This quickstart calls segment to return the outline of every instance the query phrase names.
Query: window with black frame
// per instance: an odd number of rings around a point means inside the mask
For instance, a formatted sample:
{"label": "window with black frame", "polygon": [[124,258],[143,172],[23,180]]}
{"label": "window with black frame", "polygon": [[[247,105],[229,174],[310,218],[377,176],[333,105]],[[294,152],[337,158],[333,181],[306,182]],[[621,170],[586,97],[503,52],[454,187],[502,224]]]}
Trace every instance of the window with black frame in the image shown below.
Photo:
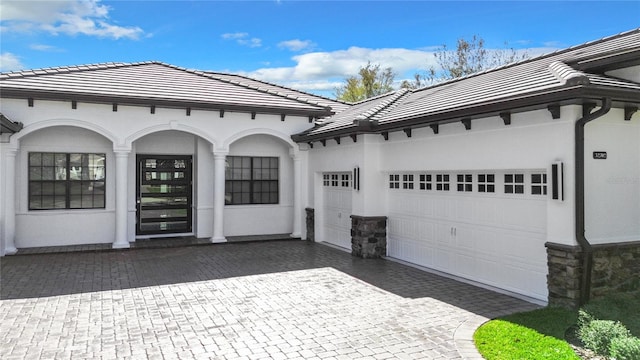
{"label": "window with black frame", "polygon": [[76,209],[88,209],[105,208],[105,180],[106,158],[105,154],[95,153],[59,153],[29,152],[29,210]]}
{"label": "window with black frame", "polygon": [[226,160],[225,189],[225,204],[230,205],[255,204],[279,204],[279,159],[275,157],[228,156]]}

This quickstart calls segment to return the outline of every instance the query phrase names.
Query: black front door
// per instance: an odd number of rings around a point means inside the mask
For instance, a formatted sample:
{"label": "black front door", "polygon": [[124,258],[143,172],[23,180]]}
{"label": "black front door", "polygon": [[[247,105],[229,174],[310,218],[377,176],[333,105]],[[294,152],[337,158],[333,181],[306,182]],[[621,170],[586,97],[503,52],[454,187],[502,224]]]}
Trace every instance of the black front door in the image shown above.
{"label": "black front door", "polygon": [[137,162],[138,167],[137,174],[137,235],[150,235],[180,233],[192,233],[192,157],[179,155],[137,155]]}

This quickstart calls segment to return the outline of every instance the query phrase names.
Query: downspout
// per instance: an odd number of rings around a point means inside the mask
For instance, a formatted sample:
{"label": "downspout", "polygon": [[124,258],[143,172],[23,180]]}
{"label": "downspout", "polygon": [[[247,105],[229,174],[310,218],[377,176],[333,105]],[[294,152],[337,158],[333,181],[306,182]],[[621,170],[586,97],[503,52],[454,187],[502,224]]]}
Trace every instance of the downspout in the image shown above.
{"label": "downspout", "polygon": [[586,124],[608,113],[612,107],[612,102],[610,98],[602,98],[602,108],[594,112],[587,114],[583,113],[583,117],[577,120],[575,127],[575,174],[576,178],[575,183],[576,189],[575,196],[576,218],[576,238],[583,251],[583,270],[580,289],[580,305],[584,304],[590,299],[591,275],[593,263],[593,254],[592,247],[585,235],[585,188],[584,177],[585,167],[584,147],[585,143],[584,134],[584,128]]}

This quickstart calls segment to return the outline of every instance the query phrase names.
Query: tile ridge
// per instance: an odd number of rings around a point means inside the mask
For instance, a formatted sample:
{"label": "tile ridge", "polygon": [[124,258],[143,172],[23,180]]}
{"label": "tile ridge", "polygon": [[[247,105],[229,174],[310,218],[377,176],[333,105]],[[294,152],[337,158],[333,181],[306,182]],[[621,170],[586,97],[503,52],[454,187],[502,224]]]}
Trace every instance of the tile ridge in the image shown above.
{"label": "tile ridge", "polygon": [[96,70],[116,68],[149,64],[158,63],[153,61],[147,61],[143,62],[136,62],[132,63],[120,62],[108,62],[73,65],[69,65],[53,67],[29,69],[26,69],[0,73],[0,78],[12,78],[25,77],[54,74]]}
{"label": "tile ridge", "polygon": [[[267,81],[262,80],[239,74],[233,73],[227,73],[215,71],[204,71],[205,73],[210,74],[215,77],[217,75],[222,75],[235,76],[244,79],[261,83],[267,85],[293,91],[306,95],[323,99],[334,102],[340,103],[346,105],[353,105],[353,103],[347,102],[342,100],[334,99],[325,96],[308,93],[308,92],[285,86]],[[243,82],[237,82],[244,86]]]}
{"label": "tile ridge", "polygon": [[[355,120],[358,121],[370,119],[387,108],[395,103],[411,91],[408,89],[402,88],[392,93],[384,94],[387,96],[391,95],[389,98],[381,102],[375,106],[363,112],[355,117]],[[376,97],[381,98],[382,96]]]}
{"label": "tile ridge", "polygon": [[563,62],[558,60],[552,62],[548,65],[548,69],[561,83],[563,85],[567,84],[572,85],[580,84],[587,85],[590,83],[588,77],[583,71],[577,70]]}
{"label": "tile ridge", "polygon": [[543,60],[555,56],[567,53],[582,48],[595,45],[604,42],[640,33],[640,28],[636,28],[627,31],[593,40],[539,55],[534,57],[513,62],[488,69],[461,77],[450,79],[414,90],[416,92],[433,89],[434,88],[444,86],[471,78],[505,69],[514,67],[523,64]]}

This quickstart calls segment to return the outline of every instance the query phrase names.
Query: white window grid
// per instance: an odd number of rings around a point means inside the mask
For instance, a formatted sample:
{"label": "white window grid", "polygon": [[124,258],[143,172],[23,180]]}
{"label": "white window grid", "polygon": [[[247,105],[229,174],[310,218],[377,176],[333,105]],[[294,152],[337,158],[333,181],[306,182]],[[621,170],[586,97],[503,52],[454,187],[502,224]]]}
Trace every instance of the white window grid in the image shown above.
{"label": "white window grid", "polygon": [[495,193],[495,174],[491,173],[483,173],[481,174],[477,174],[477,188],[479,193]]}
{"label": "white window grid", "polygon": [[531,195],[547,195],[547,173],[531,173]]}
{"label": "white window grid", "polygon": [[472,192],[473,190],[473,175],[471,174],[457,174],[457,191],[460,192]]}
{"label": "white window grid", "polygon": [[414,189],[414,175],[412,174],[403,174],[402,179],[403,177],[402,183],[402,187],[403,189],[407,189],[409,190]]}
{"label": "white window grid", "polygon": [[392,189],[399,189],[400,187],[400,175],[398,174],[390,174],[389,177],[389,188]]}
{"label": "white window grid", "polygon": [[432,174],[419,174],[419,189],[422,190],[432,190]]}
{"label": "white window grid", "polygon": [[[548,193],[548,177],[545,170],[535,170],[523,169],[521,170],[508,170],[498,171],[494,170],[484,171],[436,172],[395,173],[389,174],[389,189],[393,189],[429,191],[454,191],[454,193],[465,193],[470,195],[520,197],[544,198]],[[453,182],[454,189],[451,188]]]}
{"label": "white window grid", "polygon": [[448,174],[436,174],[436,190],[439,191],[449,191],[450,189],[450,175]]}

